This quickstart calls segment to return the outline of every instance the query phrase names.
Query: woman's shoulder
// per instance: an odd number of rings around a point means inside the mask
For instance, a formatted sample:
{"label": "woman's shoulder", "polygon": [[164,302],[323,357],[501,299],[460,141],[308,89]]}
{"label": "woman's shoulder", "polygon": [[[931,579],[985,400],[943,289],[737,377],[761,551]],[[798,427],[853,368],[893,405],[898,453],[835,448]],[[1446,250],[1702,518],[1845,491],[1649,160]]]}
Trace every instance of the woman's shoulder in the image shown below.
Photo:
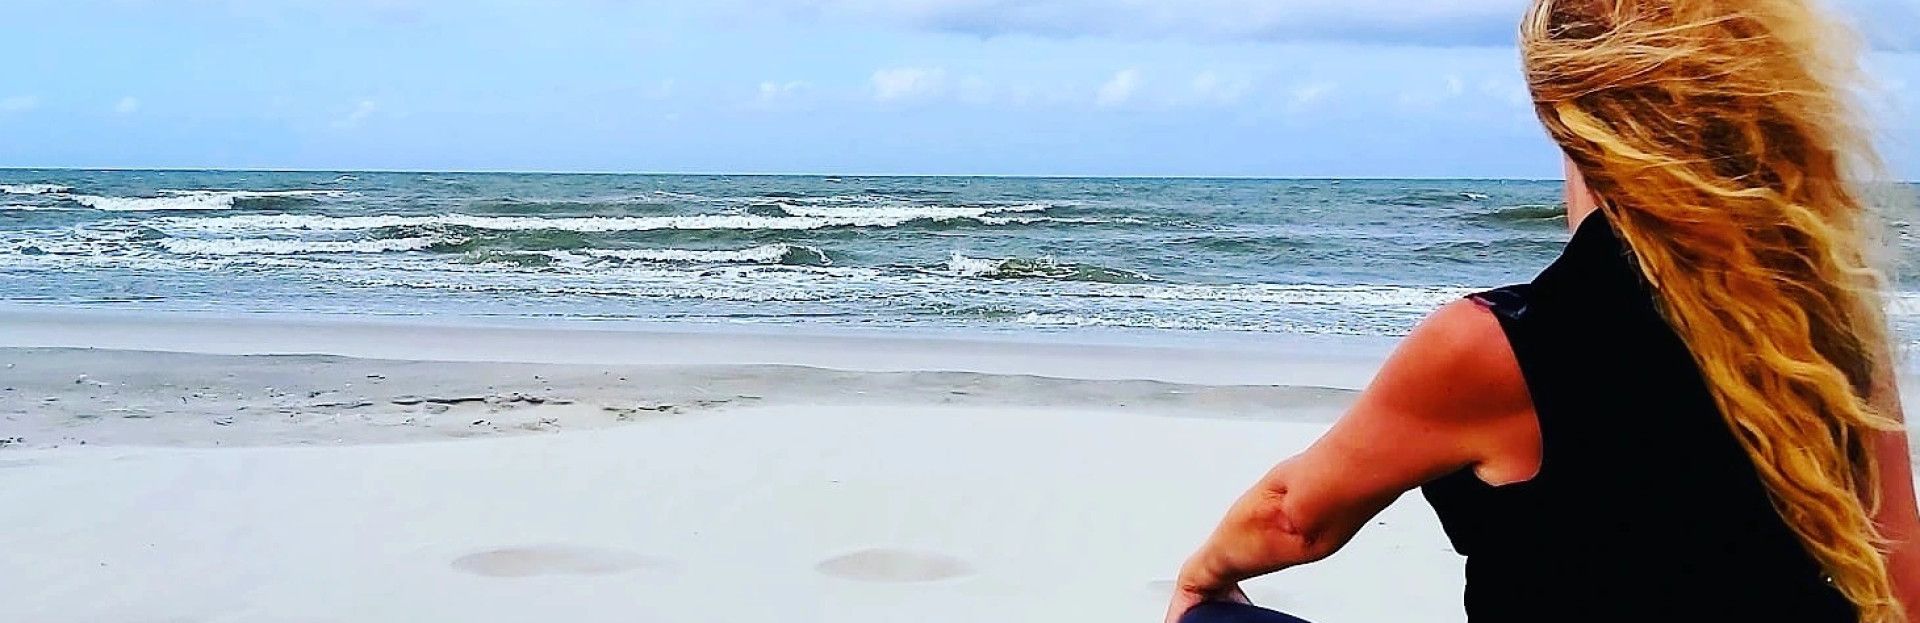
{"label": "woman's shoulder", "polygon": [[1342,419],[1316,447],[1323,449],[1319,456],[1338,455],[1340,465],[1366,465],[1373,475],[1359,486],[1378,481],[1395,493],[1471,467],[1489,481],[1510,482],[1526,479],[1538,466],[1540,439],[1532,404],[1515,356],[1507,344],[1500,322],[1488,305],[1465,298],[1437,309],[1404,339]]}
{"label": "woman's shoulder", "polygon": [[1368,398],[1399,407],[1394,411],[1437,422],[1464,423],[1483,422],[1518,413],[1531,414],[1532,405],[1517,357],[1509,344],[1499,315],[1524,312],[1524,295],[1509,301],[1491,300],[1478,296],[1456,301],[1438,309],[1415,328],[1394,352],[1367,391]]}

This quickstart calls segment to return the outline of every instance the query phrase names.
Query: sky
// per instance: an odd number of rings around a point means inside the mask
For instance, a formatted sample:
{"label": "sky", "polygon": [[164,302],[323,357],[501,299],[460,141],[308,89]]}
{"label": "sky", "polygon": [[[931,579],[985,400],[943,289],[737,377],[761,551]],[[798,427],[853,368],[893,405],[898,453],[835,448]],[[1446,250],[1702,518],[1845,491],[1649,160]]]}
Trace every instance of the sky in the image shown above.
{"label": "sky", "polygon": [[[1128,175],[1319,177],[1559,177],[1558,156],[1531,116],[1512,41],[1524,0],[6,0],[7,33],[0,40],[0,167],[239,168],[873,174]],[[1896,176],[1920,177],[1920,28],[1920,0],[1838,0],[1873,42],[1866,63],[1879,86],[1874,121]]]}

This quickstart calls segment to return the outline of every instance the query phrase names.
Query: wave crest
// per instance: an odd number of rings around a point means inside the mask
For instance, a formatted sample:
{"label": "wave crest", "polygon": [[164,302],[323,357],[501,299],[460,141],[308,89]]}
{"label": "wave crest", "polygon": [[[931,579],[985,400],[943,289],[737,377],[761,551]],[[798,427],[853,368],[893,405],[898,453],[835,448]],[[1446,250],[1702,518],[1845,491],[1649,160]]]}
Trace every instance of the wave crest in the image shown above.
{"label": "wave crest", "polygon": [[581,232],[612,232],[666,230],[763,230],[786,231],[855,227],[897,227],[920,221],[971,220],[984,224],[992,224],[983,219],[954,216],[932,217],[921,214],[872,214],[837,216],[805,216],[714,215],[626,217],[563,217],[481,216],[461,214],[444,214],[431,216],[395,216],[244,215],[207,218],[175,218],[156,221],[155,225],[164,229],[224,232],[237,231],[286,230],[341,231],[406,227],[462,227],[479,230],[513,231],[562,230]]}
{"label": "wave crest", "polygon": [[474,252],[472,260],[484,263],[503,263],[522,266],[546,266],[554,264],[581,266],[600,263],[730,264],[784,265],[789,266],[831,266],[832,260],[824,251],[810,246],[777,243],[735,250],[658,249],[582,249],[537,251],[485,250]]}
{"label": "wave crest", "polygon": [[822,251],[811,246],[777,243],[736,250],[631,249],[613,250],[587,249],[563,252],[583,255],[595,258],[647,262],[692,263],[736,263],[823,266],[832,265],[831,259]]}
{"label": "wave crest", "polygon": [[1041,279],[1120,284],[1137,284],[1151,282],[1154,278],[1143,273],[1084,264],[1061,262],[1051,258],[1028,259],[1024,258],[989,259],[968,257],[959,253],[953,253],[946,266],[946,272],[951,276],[1011,279]]}
{"label": "wave crest", "polygon": [[30,184],[0,184],[0,194],[28,195],[61,194],[72,191],[71,187],[56,184],[32,183]]}
{"label": "wave crest", "polygon": [[158,241],[161,248],[173,254],[219,256],[261,255],[356,254],[419,251],[462,242],[454,239],[421,237],[415,238],[343,241],[320,241],[265,239],[191,239],[171,238]]}
{"label": "wave crest", "polygon": [[73,195],[68,197],[71,201],[95,210],[123,212],[166,211],[213,211],[233,209],[238,201],[283,199],[290,198],[337,197],[345,194],[341,191],[331,190],[232,191],[192,190],[160,190],[157,197],[128,197],[85,195]]}
{"label": "wave crest", "polygon": [[980,219],[997,214],[1042,212],[1050,208],[1047,204],[1026,204],[1002,206],[934,206],[912,205],[868,207],[828,207],[802,206],[789,203],[778,203],[775,207],[786,216],[814,218],[887,218],[944,220],[957,219]]}
{"label": "wave crest", "polygon": [[1505,206],[1492,210],[1470,214],[1469,219],[1500,224],[1532,225],[1549,223],[1564,224],[1566,215],[1564,206],[1552,204],[1526,204],[1522,205]]}
{"label": "wave crest", "polygon": [[0,211],[19,211],[23,212],[36,211],[75,211],[78,209],[55,206],[25,205],[17,204],[7,204],[5,205],[0,205]]}

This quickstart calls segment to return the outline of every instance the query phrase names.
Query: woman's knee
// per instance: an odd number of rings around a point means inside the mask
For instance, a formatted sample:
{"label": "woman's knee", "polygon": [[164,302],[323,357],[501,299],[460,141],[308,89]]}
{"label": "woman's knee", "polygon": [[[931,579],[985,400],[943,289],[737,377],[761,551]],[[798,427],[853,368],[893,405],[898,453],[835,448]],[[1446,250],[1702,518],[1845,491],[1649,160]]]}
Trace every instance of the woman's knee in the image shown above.
{"label": "woman's knee", "polygon": [[1227,602],[1207,602],[1195,606],[1189,610],[1180,618],[1179,623],[1307,623],[1301,619],[1282,613],[1246,604]]}

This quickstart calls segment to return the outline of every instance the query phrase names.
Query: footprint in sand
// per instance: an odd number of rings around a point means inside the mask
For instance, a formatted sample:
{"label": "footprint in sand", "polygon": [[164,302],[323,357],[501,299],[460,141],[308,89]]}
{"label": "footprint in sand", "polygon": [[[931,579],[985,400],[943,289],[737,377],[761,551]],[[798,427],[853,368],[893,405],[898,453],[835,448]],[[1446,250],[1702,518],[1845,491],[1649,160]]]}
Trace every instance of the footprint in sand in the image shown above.
{"label": "footprint in sand", "polygon": [[873,548],[854,552],[823,561],[816,565],[816,570],[828,576],[856,581],[890,583],[934,582],[969,575],[974,571],[965,561],[942,554],[885,548]]}
{"label": "footprint in sand", "polygon": [[611,575],[643,568],[656,568],[665,566],[662,562],[620,550],[560,545],[540,545],[489,550],[466,555],[451,561],[452,568],[476,575],[507,578],[549,575]]}

